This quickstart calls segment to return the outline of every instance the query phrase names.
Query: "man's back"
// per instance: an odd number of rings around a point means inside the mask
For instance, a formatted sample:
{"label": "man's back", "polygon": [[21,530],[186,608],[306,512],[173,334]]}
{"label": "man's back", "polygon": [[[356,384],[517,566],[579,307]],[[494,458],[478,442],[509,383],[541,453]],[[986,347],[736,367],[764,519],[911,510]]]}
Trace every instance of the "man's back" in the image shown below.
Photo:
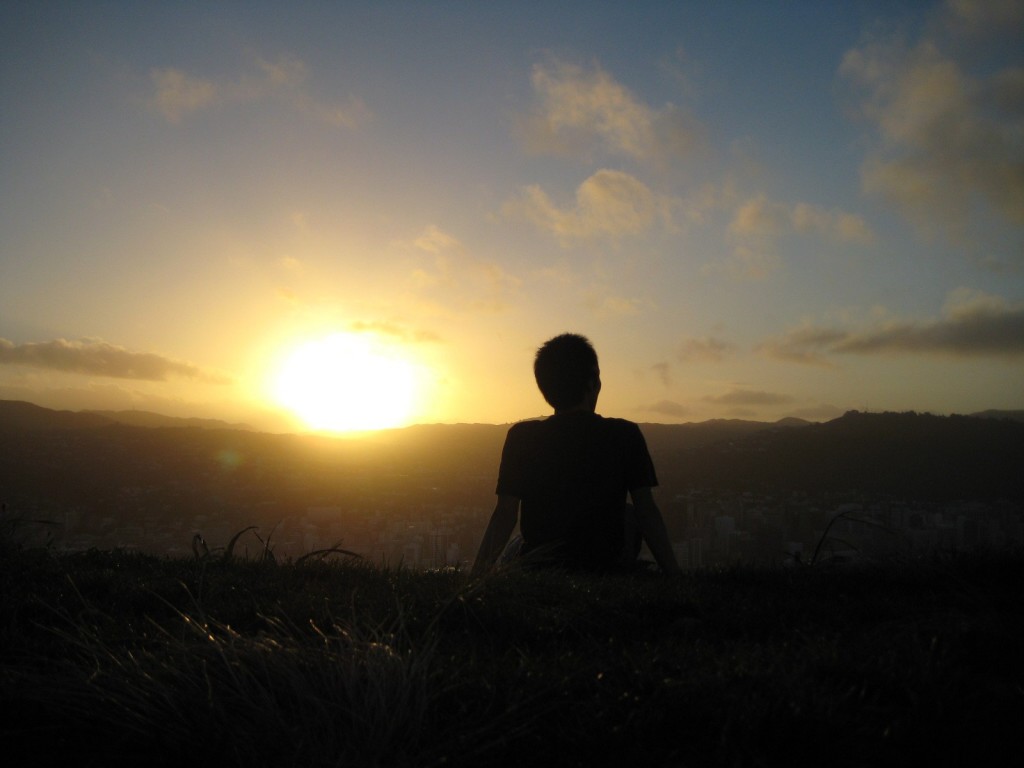
{"label": "man's back", "polygon": [[635,488],[656,486],[657,478],[643,437],[636,424],[622,419],[604,418],[592,412],[558,413],[544,420],[518,423],[509,430],[499,471],[497,494],[521,498],[521,527],[525,553],[539,550],[562,562],[592,568],[610,568],[620,561],[624,548],[624,515],[627,492]]}
{"label": "man's back", "polygon": [[520,518],[525,552],[548,556],[561,563],[606,570],[636,559],[640,541],[627,542],[626,495],[631,495],[634,513],[629,518],[647,543],[663,573],[678,573],[678,566],[659,511],[650,491],[658,482],[643,436],[635,423],[620,419],[605,419],[595,413],[602,384],[597,355],[587,338],[570,332],[552,338],[538,349],[534,362],[535,379],[545,400],[554,410],[554,415],[543,421],[522,422],[510,428],[503,451],[497,488],[498,500],[482,540],[473,571],[477,575],[491,568],[504,548]]}

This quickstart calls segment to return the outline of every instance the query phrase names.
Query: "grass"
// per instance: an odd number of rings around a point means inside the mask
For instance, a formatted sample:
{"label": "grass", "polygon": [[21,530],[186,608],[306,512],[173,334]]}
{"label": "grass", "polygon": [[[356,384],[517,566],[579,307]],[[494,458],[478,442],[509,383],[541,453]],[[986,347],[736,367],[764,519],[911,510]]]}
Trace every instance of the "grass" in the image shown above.
{"label": "grass", "polygon": [[69,555],[7,544],[0,559],[0,705],[6,713],[0,731],[7,753],[72,761],[78,766],[218,764],[302,766],[709,765],[747,766],[823,763],[842,766],[894,764],[971,765],[1024,746],[1024,662],[1023,556],[1010,554],[939,559],[869,568],[736,569],[696,571],[671,580],[652,573],[609,577],[512,569],[476,582],[459,573],[376,568],[352,559],[284,564],[235,558],[170,560],[116,551]]}

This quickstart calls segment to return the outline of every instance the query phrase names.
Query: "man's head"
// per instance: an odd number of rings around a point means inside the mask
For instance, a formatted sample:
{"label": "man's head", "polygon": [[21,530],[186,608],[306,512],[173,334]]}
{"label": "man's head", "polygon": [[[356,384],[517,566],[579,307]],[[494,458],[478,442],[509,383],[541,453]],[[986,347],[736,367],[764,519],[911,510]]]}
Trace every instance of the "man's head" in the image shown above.
{"label": "man's head", "polygon": [[596,352],[587,338],[577,334],[566,333],[552,338],[539,348],[534,361],[534,373],[539,388],[546,401],[557,411],[574,408],[584,404],[588,397],[593,397],[596,404],[596,395],[600,388],[599,366]]}

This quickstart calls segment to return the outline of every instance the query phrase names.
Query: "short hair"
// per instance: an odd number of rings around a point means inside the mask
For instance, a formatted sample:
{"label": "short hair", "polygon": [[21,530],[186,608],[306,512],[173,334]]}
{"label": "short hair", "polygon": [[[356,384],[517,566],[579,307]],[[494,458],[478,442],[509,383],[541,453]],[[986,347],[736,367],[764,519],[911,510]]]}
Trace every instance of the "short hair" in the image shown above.
{"label": "short hair", "polygon": [[599,376],[598,357],[588,338],[578,334],[566,333],[550,339],[537,350],[534,362],[534,373],[537,384],[545,400],[554,408],[570,408],[581,403],[594,379]]}

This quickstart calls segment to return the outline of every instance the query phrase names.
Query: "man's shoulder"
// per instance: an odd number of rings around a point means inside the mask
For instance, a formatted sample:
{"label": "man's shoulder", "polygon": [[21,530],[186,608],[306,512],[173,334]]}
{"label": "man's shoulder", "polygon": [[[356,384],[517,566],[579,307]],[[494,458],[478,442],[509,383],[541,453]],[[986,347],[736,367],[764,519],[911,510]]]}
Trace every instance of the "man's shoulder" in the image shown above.
{"label": "man's shoulder", "polygon": [[544,439],[545,419],[530,419],[513,423],[509,428],[506,435],[506,446],[513,445],[531,444],[536,441]]}
{"label": "man's shoulder", "polygon": [[594,413],[587,414],[574,414],[570,416],[553,416],[545,418],[523,420],[512,424],[508,431],[508,438],[515,441],[545,439],[550,436],[560,434],[589,434],[593,436],[600,434],[613,438],[617,437],[628,438],[642,437],[642,433],[638,424],[627,419],[615,417],[607,417]]}
{"label": "man's shoulder", "polygon": [[603,422],[611,426],[611,428],[628,429],[639,429],[639,425],[637,423],[627,419],[616,417],[609,417],[599,416]]}
{"label": "man's shoulder", "polygon": [[516,422],[511,425],[508,430],[508,435],[520,435],[538,431],[543,429],[546,419],[533,418]]}
{"label": "man's shoulder", "polygon": [[560,416],[552,416],[527,419],[513,423],[508,431],[524,432],[529,431],[537,431],[553,427],[563,422],[569,423],[569,419],[576,420],[581,418],[614,429],[639,429],[639,424],[630,420],[617,417],[609,417],[594,413],[574,414],[568,417]]}
{"label": "man's shoulder", "polygon": [[615,417],[600,417],[602,426],[606,431],[619,435],[629,435],[634,436],[638,435],[642,436],[642,431],[637,423],[627,419]]}

